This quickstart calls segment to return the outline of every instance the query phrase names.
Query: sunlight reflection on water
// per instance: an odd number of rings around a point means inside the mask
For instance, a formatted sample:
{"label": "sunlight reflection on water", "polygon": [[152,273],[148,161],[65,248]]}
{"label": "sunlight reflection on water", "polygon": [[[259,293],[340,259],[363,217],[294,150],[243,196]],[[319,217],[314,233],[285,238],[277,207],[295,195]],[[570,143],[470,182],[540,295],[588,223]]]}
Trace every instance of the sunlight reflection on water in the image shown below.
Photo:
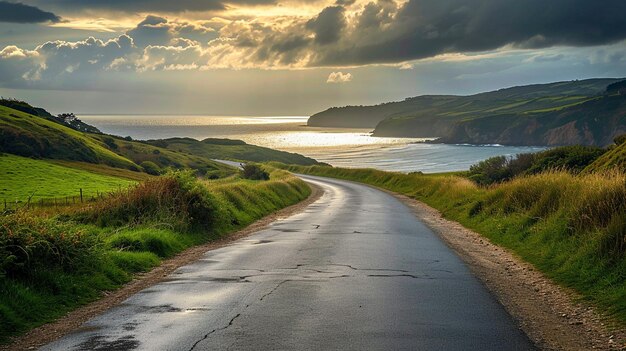
{"label": "sunlight reflection on water", "polygon": [[405,172],[415,171],[438,172],[465,170],[471,165],[486,158],[499,155],[513,155],[524,152],[534,152],[544,149],[536,147],[515,147],[492,145],[480,146],[416,143],[427,139],[407,138],[378,138],[370,136],[371,129],[347,129],[315,128],[306,126],[307,117],[241,117],[219,116],[162,116],[112,115],[85,115],[80,118],[107,133],[123,136],[129,136],[140,140],[175,137],[188,137],[200,140],[207,138],[221,138],[240,139],[250,144],[299,153],[336,166],[347,167],[366,167]]}

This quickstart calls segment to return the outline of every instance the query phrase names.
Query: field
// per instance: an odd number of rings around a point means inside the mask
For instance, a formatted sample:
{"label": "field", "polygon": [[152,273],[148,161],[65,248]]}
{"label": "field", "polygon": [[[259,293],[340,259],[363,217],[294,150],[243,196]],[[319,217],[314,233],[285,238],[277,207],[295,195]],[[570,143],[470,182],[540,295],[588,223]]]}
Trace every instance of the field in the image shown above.
{"label": "field", "polygon": [[146,271],[159,264],[162,259],[172,256],[191,246],[213,240],[245,226],[264,216],[305,199],[310,193],[309,187],[299,179],[282,170],[270,170],[270,181],[258,181],[243,179],[237,176],[215,180],[200,180],[189,170],[152,178],[133,187],[87,204],[63,207],[52,213],[40,211],[20,211],[0,217],[0,343],[11,341],[10,337],[52,320],[81,305],[98,299],[104,291],[115,289],[132,279],[134,273]]}
{"label": "field", "polygon": [[45,199],[72,197],[79,197],[81,188],[85,200],[100,193],[105,193],[127,187],[137,182],[120,176],[127,175],[132,176],[133,172],[121,170],[117,171],[118,176],[100,174],[82,169],[68,167],[48,161],[31,159],[12,155],[5,154],[0,156],[0,177],[2,181],[0,187],[0,201],[6,201],[14,204],[16,200],[24,203],[31,197],[32,203]]}
{"label": "field", "polygon": [[575,289],[587,300],[595,304],[622,323],[626,325],[626,175],[618,171],[602,174],[587,174],[575,176],[565,172],[547,172],[536,175],[516,178],[510,181],[486,187],[480,187],[466,178],[454,175],[431,175],[392,173],[368,169],[344,169],[315,166],[311,167],[283,166],[295,172],[359,181],[413,197],[441,211],[446,218],[457,221],[483,235],[493,242],[511,250],[560,284]]}

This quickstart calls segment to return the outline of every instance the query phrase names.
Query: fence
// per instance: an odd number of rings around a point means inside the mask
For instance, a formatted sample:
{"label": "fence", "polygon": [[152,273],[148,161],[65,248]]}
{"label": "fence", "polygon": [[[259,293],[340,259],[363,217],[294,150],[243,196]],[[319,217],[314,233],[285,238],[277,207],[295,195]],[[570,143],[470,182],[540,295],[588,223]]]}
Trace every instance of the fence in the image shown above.
{"label": "fence", "polygon": [[[64,207],[89,202],[94,202],[107,196],[114,194],[114,192],[108,192],[108,193],[96,191],[96,193],[86,194],[84,193],[82,188],[80,188],[75,196],[70,196],[51,198],[46,198],[32,199],[32,195],[29,199],[23,200],[11,200],[3,199],[3,208],[5,212],[22,209],[29,209],[37,207],[39,208],[52,207]],[[122,190],[120,186],[119,191]]]}

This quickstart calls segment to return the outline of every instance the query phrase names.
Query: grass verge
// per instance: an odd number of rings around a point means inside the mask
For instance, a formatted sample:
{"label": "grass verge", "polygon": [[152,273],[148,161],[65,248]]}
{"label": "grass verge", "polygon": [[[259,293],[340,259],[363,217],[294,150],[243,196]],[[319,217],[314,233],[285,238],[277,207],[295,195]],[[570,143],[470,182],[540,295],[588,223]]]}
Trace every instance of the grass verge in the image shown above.
{"label": "grass verge", "polygon": [[214,181],[200,181],[189,172],[179,172],[152,179],[100,201],[88,204],[85,208],[66,208],[62,214],[34,216],[32,212],[21,211],[0,217],[0,342],[7,343],[11,338],[39,325],[53,320],[73,309],[100,297],[103,291],[116,289],[131,279],[134,273],[146,271],[158,265],[161,260],[174,255],[192,246],[218,238],[247,225],[264,216],[307,198],[311,190],[304,182],[282,170],[271,170],[269,181],[252,181],[233,177]]}
{"label": "grass verge", "polygon": [[517,178],[507,182],[487,187],[480,187],[466,178],[454,175],[433,175],[396,173],[367,169],[346,169],[317,166],[308,167],[283,165],[282,167],[294,172],[351,180],[376,186],[415,198],[439,210],[446,218],[456,221],[488,238],[493,242],[511,250],[558,283],[576,290],[587,300],[595,304],[622,324],[626,324],[626,175],[620,172],[576,176],[563,172],[549,172]]}

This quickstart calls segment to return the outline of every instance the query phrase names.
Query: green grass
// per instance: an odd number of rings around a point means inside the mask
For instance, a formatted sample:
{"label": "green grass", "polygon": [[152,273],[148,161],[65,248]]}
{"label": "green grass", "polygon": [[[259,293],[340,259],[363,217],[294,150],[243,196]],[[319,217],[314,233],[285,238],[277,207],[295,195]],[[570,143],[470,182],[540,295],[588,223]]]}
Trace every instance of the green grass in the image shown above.
{"label": "green grass", "polygon": [[604,171],[608,171],[616,169],[626,173],[626,134],[616,139],[616,145],[611,146],[605,154],[601,156],[584,170],[585,172],[590,173]]}
{"label": "green grass", "polygon": [[116,191],[120,188],[125,188],[137,182],[132,180],[109,175],[100,174],[76,168],[67,167],[42,160],[37,160],[8,154],[0,155],[0,201],[6,200],[11,204],[17,200],[23,202],[32,196],[34,202],[44,199],[71,197],[79,197],[79,189],[83,189],[84,199],[94,196],[98,193],[104,193],[112,191]]}
{"label": "green grass", "polygon": [[415,198],[441,211],[446,218],[457,221],[483,235],[496,244],[506,247],[536,267],[556,282],[576,290],[587,300],[595,304],[622,324],[626,324],[626,174],[619,172],[575,176],[562,172],[550,172],[518,178],[511,181],[488,187],[480,187],[464,177],[445,175],[427,175],[394,173],[368,169],[345,169],[315,166],[311,167],[283,166],[291,171],[363,182]]}
{"label": "green grass", "polygon": [[132,180],[141,181],[147,180],[153,177],[147,173],[112,167],[100,164],[95,164],[82,162],[61,160],[46,160],[47,162],[69,168],[72,168],[98,174],[103,175]]}
{"label": "green grass", "polygon": [[2,106],[0,106],[0,151],[26,156],[32,156],[45,158],[73,160],[95,163],[102,163],[114,167],[131,169],[137,166],[128,159],[115,153],[109,149],[101,142],[92,138],[89,133],[83,133],[45,119]]}
{"label": "green grass", "polygon": [[150,179],[131,189],[83,206],[63,209],[61,213],[49,215],[23,211],[0,217],[0,343],[6,343],[12,337],[47,322],[52,321],[79,306],[101,297],[103,291],[112,290],[131,280],[134,273],[146,271],[159,264],[161,260],[174,255],[189,247],[222,237],[264,216],[305,199],[310,193],[309,187],[301,180],[284,171],[272,169],[269,181],[254,181],[232,177],[224,179],[199,181],[191,172],[180,172]]}

